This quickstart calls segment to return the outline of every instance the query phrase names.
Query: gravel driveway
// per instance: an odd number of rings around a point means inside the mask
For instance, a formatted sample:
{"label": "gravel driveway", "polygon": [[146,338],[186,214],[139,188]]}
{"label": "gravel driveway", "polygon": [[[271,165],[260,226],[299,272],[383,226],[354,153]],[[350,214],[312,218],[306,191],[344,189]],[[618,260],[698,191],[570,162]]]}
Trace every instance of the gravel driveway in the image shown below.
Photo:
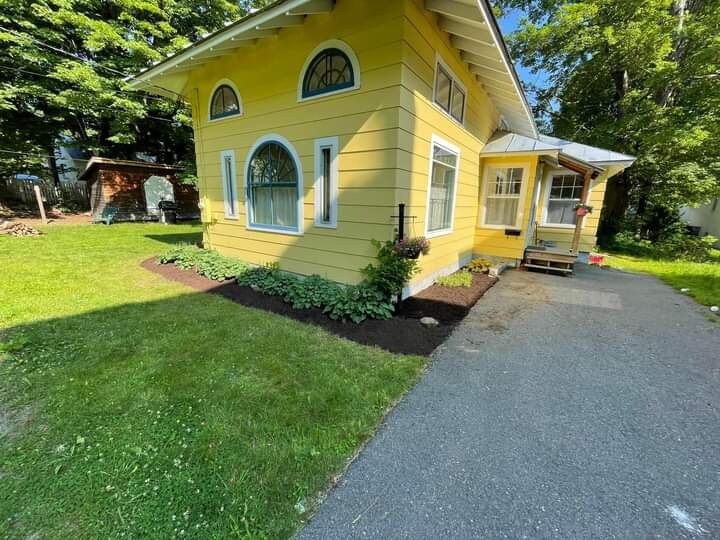
{"label": "gravel driveway", "polygon": [[505,273],[438,352],[427,375],[401,402],[298,538],[433,538],[720,538],[720,325],[707,319],[707,311],[650,276],[587,268],[570,278],[514,271]]}

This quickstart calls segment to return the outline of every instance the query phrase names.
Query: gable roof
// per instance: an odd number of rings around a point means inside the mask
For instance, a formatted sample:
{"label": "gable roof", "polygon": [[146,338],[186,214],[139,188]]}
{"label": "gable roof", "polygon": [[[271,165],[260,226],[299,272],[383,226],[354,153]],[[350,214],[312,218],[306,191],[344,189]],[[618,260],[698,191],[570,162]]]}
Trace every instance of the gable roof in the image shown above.
{"label": "gable roof", "polygon": [[[460,52],[461,57],[495,105],[506,125],[515,132],[533,137],[537,136],[537,129],[525,95],[488,0],[425,0],[425,8],[437,14],[439,27],[450,35],[450,41]],[[335,0],[278,0],[215,32],[206,35],[200,40],[129,78],[131,87],[174,98],[182,93],[187,83],[188,72],[225,55],[236,54],[244,48],[255,44],[258,39],[275,35],[284,27],[303,25],[305,16],[332,11]],[[358,0],[336,0],[341,2]]]}

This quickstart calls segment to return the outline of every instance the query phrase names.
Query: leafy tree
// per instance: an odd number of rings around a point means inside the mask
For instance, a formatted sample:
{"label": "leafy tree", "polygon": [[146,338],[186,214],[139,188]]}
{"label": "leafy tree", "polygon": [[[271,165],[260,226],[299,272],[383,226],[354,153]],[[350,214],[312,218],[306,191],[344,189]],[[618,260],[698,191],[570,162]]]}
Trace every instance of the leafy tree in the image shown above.
{"label": "leafy tree", "polygon": [[517,59],[533,70],[545,70],[549,76],[548,87],[536,89],[538,100],[535,112],[556,135],[632,154],[638,157],[636,164],[609,184],[601,231],[607,235],[615,233],[622,224],[651,239],[658,239],[673,229],[679,207],[686,204],[700,204],[720,193],[720,2],[716,0],[500,0],[500,7],[522,9],[527,15],[519,29],[510,36],[510,46]]}
{"label": "leafy tree", "polygon": [[164,162],[194,162],[189,110],[181,100],[146,95],[128,90],[124,75],[130,75],[244,14],[268,1],[197,0],[0,0],[0,71],[4,72],[0,86],[0,174],[25,170],[29,172],[46,172],[46,156],[51,155],[58,139],[69,140],[76,146],[95,155],[131,159],[139,152],[153,156]]}

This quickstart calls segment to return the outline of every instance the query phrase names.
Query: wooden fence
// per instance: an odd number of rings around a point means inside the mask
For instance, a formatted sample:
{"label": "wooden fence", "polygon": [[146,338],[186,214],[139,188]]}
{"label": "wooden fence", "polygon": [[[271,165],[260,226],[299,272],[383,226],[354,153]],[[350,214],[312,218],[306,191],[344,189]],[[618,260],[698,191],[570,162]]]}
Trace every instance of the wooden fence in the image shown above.
{"label": "wooden fence", "polygon": [[[90,197],[89,190],[85,182],[62,183],[57,185],[44,181],[39,183],[44,203],[49,206],[66,205],[71,205],[83,208],[89,208],[89,203]],[[36,201],[33,181],[11,178],[5,178],[4,185],[0,185],[0,198],[21,201],[29,205],[36,206]]]}

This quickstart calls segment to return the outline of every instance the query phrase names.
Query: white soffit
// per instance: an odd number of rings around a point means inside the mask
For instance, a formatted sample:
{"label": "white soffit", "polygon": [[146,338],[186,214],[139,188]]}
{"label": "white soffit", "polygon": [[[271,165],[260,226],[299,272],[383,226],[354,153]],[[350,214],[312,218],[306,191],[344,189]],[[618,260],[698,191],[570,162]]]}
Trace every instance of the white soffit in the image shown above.
{"label": "white soffit", "polygon": [[537,129],[525,95],[509,55],[496,21],[487,0],[425,0],[425,8],[439,15],[438,22],[440,29],[448,33],[452,44],[460,51],[461,57],[468,65],[469,69],[483,87],[508,125],[509,129],[517,133],[531,137],[538,137]]}
{"label": "white soffit", "polygon": [[149,92],[174,97],[182,92],[187,82],[187,77],[189,72],[219,57],[234,53],[243,48],[254,45],[258,39],[277,36],[281,29],[303,24],[305,16],[333,11],[335,0],[278,0],[215,32],[205,36],[200,40],[187,46],[176,54],[154,64],[149,68],[128,79],[131,87],[145,90]]}

